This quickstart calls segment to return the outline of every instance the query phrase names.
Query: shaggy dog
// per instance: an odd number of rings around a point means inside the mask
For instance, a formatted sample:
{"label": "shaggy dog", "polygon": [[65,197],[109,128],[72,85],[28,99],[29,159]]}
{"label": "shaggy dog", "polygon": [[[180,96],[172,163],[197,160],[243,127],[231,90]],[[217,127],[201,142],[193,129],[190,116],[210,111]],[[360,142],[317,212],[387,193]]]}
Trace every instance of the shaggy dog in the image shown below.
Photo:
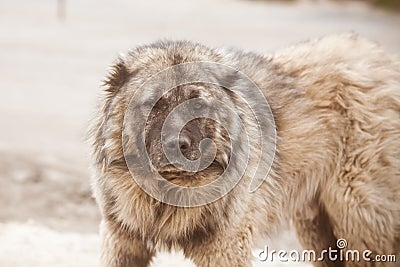
{"label": "shaggy dog", "polygon": [[[354,35],[338,35],[300,44],[269,57],[228,49],[214,49],[192,42],[160,42],[136,48],[117,61],[105,82],[106,89],[91,128],[93,167],[93,191],[101,210],[102,266],[113,267],[148,266],[158,249],[182,249],[185,256],[201,267],[222,266],[251,266],[251,250],[258,240],[275,234],[290,220],[296,228],[298,237],[304,249],[314,249],[318,254],[329,247],[336,248],[337,239],[345,238],[348,244],[343,250],[371,250],[371,260],[375,255],[400,253],[400,63],[386,54],[376,45]],[[254,82],[268,100],[276,126],[276,153],[269,174],[257,190],[249,192],[250,174],[257,161],[254,156],[260,148],[249,111],[236,94],[220,86],[200,83],[186,84],[173,89],[156,101],[148,116],[143,134],[147,153],[155,170],[167,180],[177,185],[198,186],[212,182],[225,171],[230,159],[232,144],[244,142],[242,131],[231,137],[216,121],[200,117],[187,123],[180,133],[179,146],[183,155],[191,160],[200,158],[199,148],[201,140],[208,138],[214,141],[216,149],[215,159],[207,168],[194,172],[183,171],[170,163],[163,154],[161,126],[173,108],[190,99],[200,99],[200,103],[194,105],[194,109],[202,109],[207,99],[223,99],[228,108],[236,110],[243,120],[249,136],[249,154],[247,170],[236,186],[220,199],[207,204],[194,207],[177,207],[158,200],[147,194],[132,177],[124,153],[123,142],[124,117],[132,97],[149,78],[169,67],[188,62],[214,62],[230,66],[246,75]],[[321,262],[315,262],[316,266],[377,266],[379,262],[332,261],[326,258]],[[150,98],[158,89],[156,86],[144,95]],[[224,77],[234,84],[237,77]],[[132,153],[133,160],[142,155]],[[139,106],[135,114],[142,114]],[[223,116],[223,111],[219,110],[218,116]],[[147,99],[142,99],[144,108]]]}

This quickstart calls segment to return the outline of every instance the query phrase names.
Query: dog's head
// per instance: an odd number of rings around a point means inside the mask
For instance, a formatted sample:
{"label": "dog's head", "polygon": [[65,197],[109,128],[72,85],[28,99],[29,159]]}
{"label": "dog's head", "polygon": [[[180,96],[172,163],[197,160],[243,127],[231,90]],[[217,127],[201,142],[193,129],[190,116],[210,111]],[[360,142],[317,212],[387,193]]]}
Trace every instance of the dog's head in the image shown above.
{"label": "dog's head", "polygon": [[[250,157],[257,157],[256,153],[249,153],[249,141],[251,149],[255,148],[255,143],[259,142],[260,136],[257,132],[257,121],[252,118],[253,114],[247,103],[256,102],[261,98],[252,92],[257,92],[243,76],[233,68],[221,67],[222,57],[218,52],[196,44],[184,43],[164,43],[141,47],[132,52],[115,64],[114,69],[107,81],[110,97],[105,108],[105,122],[102,135],[110,136],[113,144],[103,146],[102,151],[110,153],[105,158],[122,165],[126,162],[132,174],[131,164],[135,165],[137,173],[134,177],[146,180],[151,175],[145,167],[150,167],[150,172],[159,174],[166,180],[176,184],[195,187],[208,184],[225,174],[228,188],[232,186],[242,176]],[[118,147],[118,138],[125,134],[126,139],[122,141],[124,159],[120,159],[122,147]],[[158,80],[154,81],[154,76],[159,76]],[[114,125],[120,127],[107,127],[107,125]],[[140,161],[146,157],[148,162]],[[257,164],[257,158],[251,161]],[[119,129],[124,129],[123,135]],[[178,65],[182,68],[175,69]],[[225,188],[220,191],[226,192]],[[155,187],[156,182],[151,185]],[[209,62],[214,64],[204,64]],[[125,125],[120,124],[124,121]]]}
{"label": "dog's head", "polygon": [[231,157],[231,137],[224,125],[228,123],[233,127],[240,125],[240,121],[235,121],[235,117],[227,117],[227,109],[235,109],[235,105],[224,88],[214,85],[198,83],[193,83],[173,88],[156,100],[148,99],[143,103],[144,108],[151,109],[147,120],[144,134],[146,149],[154,168],[166,179],[181,185],[202,185],[210,182],[222,174],[228,165]]}
{"label": "dog's head", "polygon": [[[243,123],[239,116],[231,116],[241,112],[238,108],[237,99],[233,93],[226,87],[219,85],[220,80],[234,81],[236,77],[224,77],[225,73],[205,68],[191,69],[187,66],[167,72],[163,78],[155,82],[147,82],[159,73],[176,66],[198,62],[219,62],[219,54],[201,45],[183,42],[155,44],[138,48],[119,61],[115,65],[106,82],[111,96],[110,111],[118,110],[118,116],[125,113],[126,109],[132,111],[133,116],[129,119],[123,118],[129,124],[122,127],[129,138],[125,141],[142,140],[133,143],[131,151],[125,150],[128,156],[127,164],[138,162],[137,157],[148,157],[152,172],[157,173],[167,180],[179,185],[194,186],[205,185],[215,180],[226,170],[232,159],[232,143],[240,144],[242,136],[247,136],[241,127]],[[186,74],[199,76],[188,82],[183,78]],[[145,120],[145,125],[137,125],[138,120]],[[204,77],[213,82],[201,82]],[[173,82],[178,80],[175,86],[169,87]],[[140,143],[139,149],[134,147]],[[147,178],[139,174],[140,178]],[[127,101],[135,102],[133,105]],[[113,120],[112,116],[107,120]]]}

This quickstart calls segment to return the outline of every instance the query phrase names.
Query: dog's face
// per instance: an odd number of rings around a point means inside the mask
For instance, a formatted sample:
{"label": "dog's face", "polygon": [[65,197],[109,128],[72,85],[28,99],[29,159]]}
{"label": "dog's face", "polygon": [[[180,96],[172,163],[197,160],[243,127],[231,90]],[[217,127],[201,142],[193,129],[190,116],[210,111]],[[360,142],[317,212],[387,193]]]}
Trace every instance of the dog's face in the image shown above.
{"label": "dog's face", "polygon": [[[193,52],[193,46],[179,43],[160,47],[143,47],[129,54],[127,58],[118,62],[113,69],[107,81],[108,104],[102,109],[106,115],[104,128],[107,132],[100,132],[99,137],[112,136],[102,147],[100,152],[108,158],[105,164],[128,169],[136,184],[149,195],[162,202],[182,207],[203,205],[224,196],[244,178],[241,187],[245,188],[258,164],[260,156],[257,151],[261,143],[260,129],[268,129],[267,122],[259,127],[260,116],[265,116],[265,105],[256,102],[263,97],[252,82],[242,73],[236,69],[219,63],[219,54],[198,46]],[[263,112],[254,112],[260,106]]]}
{"label": "dog's face", "polygon": [[[206,84],[196,83],[181,86],[171,89],[156,101],[149,99],[143,103],[145,107],[151,109],[145,129],[145,139],[146,149],[153,166],[162,177],[178,185],[193,186],[208,184],[222,174],[226,168],[231,157],[231,139],[223,124],[226,123],[235,124],[234,118],[226,118],[225,112],[227,108],[235,109],[234,104],[228,93],[221,87]],[[190,162],[199,161],[209,153],[212,158],[204,168],[197,170],[187,170],[184,165],[172,156],[167,156],[168,148],[173,149],[176,145],[178,153]],[[207,139],[212,142],[201,143]],[[146,103],[155,103],[150,106]]]}

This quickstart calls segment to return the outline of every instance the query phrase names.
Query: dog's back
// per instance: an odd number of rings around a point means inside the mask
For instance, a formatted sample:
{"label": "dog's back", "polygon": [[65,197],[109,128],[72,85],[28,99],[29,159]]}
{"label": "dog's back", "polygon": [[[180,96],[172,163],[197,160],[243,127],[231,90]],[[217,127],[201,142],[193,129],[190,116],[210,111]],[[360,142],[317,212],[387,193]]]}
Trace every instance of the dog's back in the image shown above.
{"label": "dog's back", "polygon": [[[284,124],[281,129],[282,151],[294,155],[282,155],[290,162],[294,162],[293,157],[297,157],[304,163],[303,176],[308,180],[301,182],[306,193],[297,195],[305,195],[310,209],[304,208],[304,202],[296,199],[292,206],[292,212],[303,211],[303,216],[293,215],[299,236],[304,246],[309,248],[335,246],[335,240],[342,238],[347,239],[347,249],[370,250],[375,254],[391,254],[399,252],[400,224],[400,65],[399,61],[385,54],[377,45],[356,36],[342,35],[328,37],[288,49],[275,57],[273,61],[279,66],[279,70],[289,76],[302,91],[302,107],[294,105],[293,109],[285,107]],[[303,136],[303,144],[298,138],[294,136]],[[296,145],[289,142],[296,139]],[[318,225],[318,231],[313,230]],[[301,147],[296,151],[295,146]],[[294,103],[299,100],[293,99]]]}

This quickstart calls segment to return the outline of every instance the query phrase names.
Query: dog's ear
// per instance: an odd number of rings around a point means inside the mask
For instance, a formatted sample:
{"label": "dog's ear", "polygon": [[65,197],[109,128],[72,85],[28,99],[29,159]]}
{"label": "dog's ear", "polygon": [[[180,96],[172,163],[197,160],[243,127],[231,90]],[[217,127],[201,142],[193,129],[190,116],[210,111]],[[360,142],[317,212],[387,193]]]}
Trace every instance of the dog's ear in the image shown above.
{"label": "dog's ear", "polygon": [[106,91],[112,94],[116,94],[119,90],[125,83],[128,79],[130,75],[130,73],[127,67],[125,62],[122,58],[118,58],[116,62],[112,65],[110,70],[103,82],[102,85],[106,87]]}

